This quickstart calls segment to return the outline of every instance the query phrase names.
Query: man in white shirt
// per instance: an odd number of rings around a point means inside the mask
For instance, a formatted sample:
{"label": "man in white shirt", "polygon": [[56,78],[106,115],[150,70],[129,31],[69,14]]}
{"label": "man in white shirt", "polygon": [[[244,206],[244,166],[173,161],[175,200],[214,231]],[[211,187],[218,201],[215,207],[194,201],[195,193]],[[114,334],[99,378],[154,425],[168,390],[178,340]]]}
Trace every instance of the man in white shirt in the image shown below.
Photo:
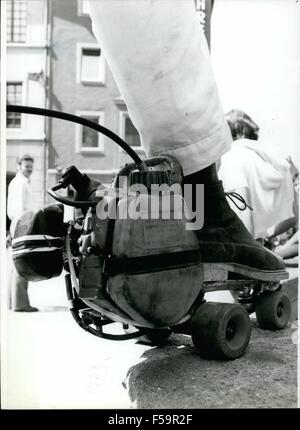
{"label": "man in white shirt", "polygon": [[[13,237],[13,235],[17,220],[27,211],[33,209],[34,203],[33,195],[30,184],[30,177],[33,171],[34,158],[27,154],[19,158],[18,167],[18,171],[16,175],[10,183],[8,188],[7,209],[7,214],[11,221],[10,232]],[[20,276],[18,274],[14,266],[12,269],[10,296],[10,306],[13,311],[22,312],[31,312],[38,311],[38,309],[30,305],[28,293],[28,281]]]}

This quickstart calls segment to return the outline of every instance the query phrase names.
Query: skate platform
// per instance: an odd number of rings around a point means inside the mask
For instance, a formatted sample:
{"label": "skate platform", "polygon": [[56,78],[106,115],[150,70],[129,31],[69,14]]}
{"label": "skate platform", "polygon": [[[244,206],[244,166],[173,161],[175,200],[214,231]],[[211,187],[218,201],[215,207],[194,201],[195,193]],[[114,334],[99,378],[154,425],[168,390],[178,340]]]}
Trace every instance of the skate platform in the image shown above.
{"label": "skate platform", "polygon": [[[290,275],[289,279],[281,281],[283,290],[287,293],[290,299],[291,303],[291,322],[297,320],[298,318],[298,268],[296,264],[291,265],[287,264],[286,268]],[[227,281],[227,270],[219,270],[205,269],[204,274],[204,281]],[[229,292],[230,291],[217,291],[214,293],[208,293],[209,301],[233,302],[233,299]]]}

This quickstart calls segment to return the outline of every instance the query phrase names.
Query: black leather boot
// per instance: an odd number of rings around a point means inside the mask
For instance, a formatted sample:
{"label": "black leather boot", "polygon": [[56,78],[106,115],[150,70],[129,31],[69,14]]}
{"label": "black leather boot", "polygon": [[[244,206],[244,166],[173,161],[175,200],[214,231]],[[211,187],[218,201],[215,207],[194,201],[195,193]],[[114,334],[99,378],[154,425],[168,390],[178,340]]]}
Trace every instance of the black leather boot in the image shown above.
{"label": "black leather boot", "polygon": [[[202,229],[197,231],[201,250],[203,263],[210,266],[215,269],[221,268],[234,273],[254,279],[265,281],[279,281],[288,277],[288,273],[285,269],[285,265],[282,259],[256,242],[246,228],[240,219],[230,207],[221,181],[211,183],[209,179],[204,185],[204,225]],[[192,174],[185,178],[185,183],[191,183]],[[210,175],[210,179],[216,180],[215,175]],[[202,182],[199,182],[200,177],[198,175],[197,184]]]}

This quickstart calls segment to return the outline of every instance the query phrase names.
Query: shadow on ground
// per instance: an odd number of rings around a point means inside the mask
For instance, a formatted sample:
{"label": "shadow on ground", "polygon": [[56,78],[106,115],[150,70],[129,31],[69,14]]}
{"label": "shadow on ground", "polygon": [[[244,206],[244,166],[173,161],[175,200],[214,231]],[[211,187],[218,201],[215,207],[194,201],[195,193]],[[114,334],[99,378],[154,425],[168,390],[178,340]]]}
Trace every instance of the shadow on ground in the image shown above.
{"label": "shadow on ground", "polygon": [[141,362],[129,369],[125,385],[131,400],[137,408],[264,408],[288,408],[297,407],[297,347],[291,339],[296,326],[291,325],[284,330],[275,332],[262,330],[253,321],[252,335],[248,351],[242,358],[232,361],[208,361],[200,358],[196,352],[188,336],[180,335],[172,335],[165,346],[152,348],[144,352]]}

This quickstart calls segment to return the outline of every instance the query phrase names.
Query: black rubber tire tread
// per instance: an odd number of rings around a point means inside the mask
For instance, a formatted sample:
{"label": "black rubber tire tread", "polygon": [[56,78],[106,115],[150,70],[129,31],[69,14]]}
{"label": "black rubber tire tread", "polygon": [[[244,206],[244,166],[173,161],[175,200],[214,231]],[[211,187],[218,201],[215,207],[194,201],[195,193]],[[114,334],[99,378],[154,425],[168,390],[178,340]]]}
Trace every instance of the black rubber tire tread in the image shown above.
{"label": "black rubber tire tread", "polygon": [[[192,337],[193,343],[200,355],[205,358],[214,359],[232,360],[241,357],[245,352],[248,346],[251,334],[251,324],[249,316],[246,310],[240,304],[233,304],[208,302],[201,305],[192,317]],[[230,333],[229,329],[232,329],[232,338],[228,337]]]}
{"label": "black rubber tire tread", "polygon": [[291,313],[291,303],[288,295],[284,292],[280,290],[273,292],[264,291],[257,299],[256,304],[256,317],[259,324],[261,328],[271,330],[280,330],[286,327],[290,319]]}

